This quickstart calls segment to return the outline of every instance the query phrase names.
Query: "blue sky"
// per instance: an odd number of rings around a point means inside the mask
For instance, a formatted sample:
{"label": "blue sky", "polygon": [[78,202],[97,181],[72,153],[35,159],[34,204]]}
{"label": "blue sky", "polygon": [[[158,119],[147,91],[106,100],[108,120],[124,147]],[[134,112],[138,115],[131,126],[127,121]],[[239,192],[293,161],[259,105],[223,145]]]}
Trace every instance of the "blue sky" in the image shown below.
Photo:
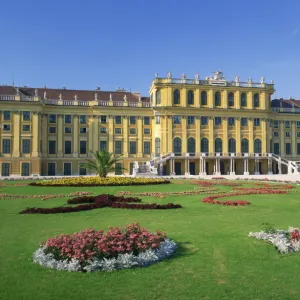
{"label": "blue sky", "polygon": [[98,1],[41,1],[26,1],[17,0],[1,2],[0,34],[1,38],[0,57],[0,84],[11,84],[13,77],[16,84],[20,86],[26,85],[34,87],[45,85],[56,88],[62,87],[84,89],[93,89],[98,85],[104,90],[113,90],[118,87],[140,91],[146,96],[155,72],[164,77],[170,69],[174,77],[180,77],[183,72],[191,79],[197,71],[203,79],[217,69],[223,71],[228,80],[232,80],[237,74],[245,82],[250,75],[256,82],[264,75],[267,81],[274,80],[276,89],[275,97],[293,97],[300,99],[300,1],[261,0],[169,1],[135,1],[131,0],[123,1],[104,0]]}

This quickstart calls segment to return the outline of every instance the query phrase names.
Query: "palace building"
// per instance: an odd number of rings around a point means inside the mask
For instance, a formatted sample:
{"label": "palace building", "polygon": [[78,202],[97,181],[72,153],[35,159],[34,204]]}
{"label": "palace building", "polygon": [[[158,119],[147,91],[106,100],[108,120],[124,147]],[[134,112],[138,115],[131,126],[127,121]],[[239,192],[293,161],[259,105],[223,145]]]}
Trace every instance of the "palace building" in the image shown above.
{"label": "palace building", "polygon": [[252,82],[251,78],[244,82],[237,77],[231,81],[226,80],[222,72],[218,71],[202,80],[197,73],[193,79],[187,79],[184,73],[180,79],[173,78],[170,72],[163,78],[156,76],[152,82],[149,91],[150,97],[142,97],[139,93],[129,92],[119,89],[115,91],[54,89],[46,87],[38,88],[7,86],[0,86],[0,176],[33,176],[86,175],[90,171],[80,168],[80,163],[90,156],[89,150],[105,149],[118,155],[123,153],[123,159],[116,167],[116,176],[121,174],[119,167],[127,168],[126,173],[132,174],[150,172],[162,175],[211,175],[234,174],[238,175],[284,173],[298,174],[298,158],[300,161],[300,100],[271,100],[271,96],[274,92],[274,84],[265,82],[264,77],[258,82]]}

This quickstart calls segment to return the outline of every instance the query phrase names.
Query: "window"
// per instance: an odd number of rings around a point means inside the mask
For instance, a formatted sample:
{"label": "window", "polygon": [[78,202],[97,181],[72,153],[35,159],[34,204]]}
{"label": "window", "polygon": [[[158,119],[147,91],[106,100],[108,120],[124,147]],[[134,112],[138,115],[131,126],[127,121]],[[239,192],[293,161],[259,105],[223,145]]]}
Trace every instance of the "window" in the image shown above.
{"label": "window", "polygon": [[286,132],[285,133],[286,138],[287,137],[291,137],[291,133],[292,132],[288,131]]}
{"label": "window", "polygon": [[291,155],[291,143],[286,143],[285,146],[285,151],[286,155]]}
{"label": "window", "polygon": [[180,104],[180,92],[177,88],[175,91],[174,89],[173,96],[173,104],[177,105]]}
{"label": "window", "polygon": [[122,133],[122,129],[120,128],[115,128],[115,134],[121,134]]}
{"label": "window", "polygon": [[122,164],[120,163],[115,163],[115,175],[122,175],[123,174],[122,169]]}
{"label": "window", "polygon": [[30,139],[23,139],[22,142],[22,153],[25,154],[29,154],[30,152]]}
{"label": "window", "polygon": [[49,123],[56,123],[56,115],[54,114],[50,114],[49,117]]}
{"label": "window", "polygon": [[241,107],[246,107],[247,105],[247,97],[246,93],[242,93],[241,96]]}
{"label": "window", "polygon": [[300,128],[300,121],[297,121],[296,123],[296,127],[299,128]]}
{"label": "window", "polygon": [[261,141],[260,139],[255,139],[254,144],[254,153],[260,153],[262,152]]}
{"label": "window", "polygon": [[144,125],[150,125],[150,117],[144,117]]}
{"label": "window", "polygon": [[136,117],[134,116],[130,116],[130,125],[135,125],[136,123]]}
{"label": "window", "polygon": [[28,163],[22,163],[21,172],[21,176],[29,176],[30,174],[30,164]]}
{"label": "window", "polygon": [[177,137],[173,140],[173,152],[176,154],[181,154],[182,151],[181,148],[182,150],[181,145],[181,139]]}
{"label": "window", "polygon": [[202,153],[206,153],[209,152],[209,142],[207,138],[202,138],[201,141],[201,151]]}
{"label": "window", "polygon": [[222,139],[220,138],[216,138],[215,141],[215,152],[222,152]]}
{"label": "window", "polygon": [[115,154],[122,154],[122,141],[115,141]]}
{"label": "window", "polygon": [[56,167],[55,163],[48,163],[48,176],[55,176],[56,174]]}
{"label": "window", "polygon": [[231,91],[228,95],[228,105],[229,107],[233,107],[234,105],[234,95]]}
{"label": "window", "polygon": [[228,125],[230,126],[234,126],[235,124],[235,118],[233,117],[229,117],[228,120]]}
{"label": "window", "polygon": [[254,94],[253,99],[253,104],[254,108],[259,108],[260,107],[259,94],[255,93],[257,94]]}
{"label": "window", "polygon": [[130,128],[129,132],[131,135],[135,135],[136,133],[136,129],[134,128]]}
{"label": "window", "polygon": [[106,115],[102,115],[100,118],[100,122],[103,124],[104,124],[107,122],[107,118]]}
{"label": "window", "polygon": [[84,115],[80,115],[80,124],[86,124],[86,116]]}
{"label": "window", "polygon": [[188,153],[193,154],[195,154],[196,150],[195,145],[195,139],[191,137],[191,138],[188,139],[187,142]]}
{"label": "window", "polygon": [[144,128],[144,134],[148,135],[149,133],[150,135],[150,128]]}
{"label": "window", "polygon": [[247,126],[248,125],[248,121],[247,118],[241,118],[241,126]]}
{"label": "window", "polygon": [[156,104],[161,104],[161,92],[162,91],[158,90],[156,92]]}
{"label": "window", "polygon": [[298,130],[297,135],[297,137],[300,137],[300,132]]}
{"label": "window", "polygon": [[150,142],[146,141],[145,143],[144,141],[144,154],[150,154]]}
{"label": "window", "polygon": [[274,143],[274,154],[275,154],[279,155],[280,154],[279,147],[279,143]]}
{"label": "window", "polygon": [[220,92],[216,92],[215,95],[215,106],[221,106],[221,93]]}
{"label": "window", "polygon": [[79,170],[79,175],[87,175],[87,171],[86,168],[80,167]]}
{"label": "window", "polygon": [[130,141],[129,144],[129,154],[136,154],[136,142],[134,141]]}
{"label": "window", "polygon": [[300,143],[297,143],[297,153],[299,156],[300,152]]}
{"label": "window", "polygon": [[195,121],[195,117],[193,116],[189,116],[188,115],[187,120],[188,125],[194,125]]}
{"label": "window", "polygon": [[181,117],[179,116],[174,116],[173,119],[173,123],[174,125],[181,124]]}
{"label": "window", "polygon": [[207,92],[206,91],[202,91],[201,94],[201,105],[207,105]]}
{"label": "window", "polygon": [[290,121],[285,121],[285,128],[290,128]]}
{"label": "window", "polygon": [[3,131],[10,132],[11,130],[11,126],[7,124],[4,124],[3,127]]}
{"label": "window", "polygon": [[260,125],[260,119],[258,118],[254,118],[254,126],[259,127]]}
{"label": "window", "polygon": [[160,138],[156,137],[158,138],[155,138],[155,156],[158,157],[160,156]]}
{"label": "window", "polygon": [[221,117],[215,117],[214,121],[215,119],[215,125],[217,126],[221,125],[222,121]]}
{"label": "window", "polygon": [[3,113],[3,117],[4,121],[10,121],[11,119],[11,112],[9,111],[4,111]]}
{"label": "window", "polygon": [[101,151],[106,151],[107,149],[107,141],[100,141],[100,147],[99,147]]}
{"label": "window", "polygon": [[87,149],[86,148],[87,142],[85,140],[81,140],[80,143],[80,154],[86,154],[87,153]]}
{"label": "window", "polygon": [[122,120],[121,116],[115,116],[115,124],[122,124]]}
{"label": "window", "polygon": [[5,154],[10,154],[11,152],[11,140],[9,139],[3,139],[2,142],[2,153]]}
{"label": "window", "polygon": [[188,105],[194,105],[194,92],[190,90],[189,92],[188,90]]}
{"label": "window", "polygon": [[63,121],[67,124],[71,124],[72,119],[71,115],[65,115],[65,120]]}
{"label": "window", "polygon": [[103,127],[100,128],[100,133],[102,134],[106,134],[107,132],[107,128]]}
{"label": "window", "polygon": [[155,118],[156,120],[156,124],[160,124],[160,116],[156,116]]}
{"label": "window", "polygon": [[208,118],[204,116],[201,116],[201,125],[208,125]]}
{"label": "window", "polygon": [[2,167],[1,174],[3,176],[10,176],[10,163],[2,163]]}
{"label": "window", "polygon": [[23,125],[22,127],[22,131],[25,132],[30,132],[30,125]]}
{"label": "window", "polygon": [[279,121],[278,120],[274,120],[273,122],[274,128],[279,128]]}
{"label": "window", "polygon": [[65,141],[65,152],[63,153],[67,154],[71,154],[72,150],[72,142],[70,141]]}
{"label": "window", "polygon": [[56,132],[56,127],[49,127],[49,133],[51,134],[55,134]]}
{"label": "window", "polygon": [[249,143],[248,139],[244,138],[241,140],[241,149],[242,153],[249,153]]}
{"label": "window", "polygon": [[274,131],[273,135],[274,133],[274,137],[279,137],[279,132],[278,131]]}
{"label": "window", "polygon": [[64,176],[70,176],[71,174],[71,163],[64,163]]}
{"label": "window", "polygon": [[87,132],[87,128],[84,127],[80,127],[80,134],[86,134]]}
{"label": "window", "polygon": [[230,138],[228,141],[228,148],[230,153],[235,153],[236,151],[236,140],[234,138]]}
{"label": "window", "polygon": [[70,127],[65,127],[65,134],[71,134],[72,132],[72,128]]}
{"label": "window", "polygon": [[30,121],[31,119],[31,113],[28,111],[23,111],[23,121]]}

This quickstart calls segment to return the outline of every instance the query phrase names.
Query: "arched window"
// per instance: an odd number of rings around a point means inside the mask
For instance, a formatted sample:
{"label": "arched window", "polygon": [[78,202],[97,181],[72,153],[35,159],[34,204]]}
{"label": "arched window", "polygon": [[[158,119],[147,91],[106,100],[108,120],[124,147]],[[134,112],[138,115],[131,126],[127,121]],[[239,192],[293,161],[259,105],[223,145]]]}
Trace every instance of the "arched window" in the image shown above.
{"label": "arched window", "polygon": [[206,91],[202,91],[201,94],[201,105],[207,105],[207,92]]}
{"label": "arched window", "polygon": [[160,156],[160,138],[156,137],[158,138],[155,138],[155,156],[158,157]]}
{"label": "arched window", "polygon": [[249,143],[248,139],[244,138],[241,140],[241,149],[242,153],[249,153]]}
{"label": "arched window", "polygon": [[201,141],[201,151],[202,153],[206,153],[209,152],[209,142],[207,138],[202,138]]}
{"label": "arched window", "polygon": [[193,105],[194,103],[194,92],[190,90],[188,92],[188,105]]}
{"label": "arched window", "polygon": [[158,90],[156,92],[156,104],[161,104],[161,92],[162,91]]}
{"label": "arched window", "polygon": [[195,139],[191,137],[191,138],[188,139],[187,144],[188,149],[188,153],[193,154],[195,154],[196,150],[195,149]]}
{"label": "arched window", "polygon": [[175,91],[174,89],[173,98],[173,104],[180,104],[180,92],[177,88]]}
{"label": "arched window", "polygon": [[228,141],[228,145],[229,153],[235,153],[236,151],[236,140],[234,138],[230,138]]}
{"label": "arched window", "polygon": [[228,105],[229,107],[233,107],[234,105],[234,95],[231,91],[228,95]]}
{"label": "arched window", "polygon": [[255,139],[254,144],[254,153],[260,153],[262,152],[262,148],[261,141],[260,139]]}
{"label": "arched window", "polygon": [[177,139],[176,137],[173,141],[173,152],[176,154],[181,154],[182,150],[181,145],[181,139],[177,137]]}
{"label": "arched window", "polygon": [[222,139],[220,138],[216,138],[215,141],[215,152],[222,152]]}
{"label": "arched window", "polygon": [[260,104],[259,95],[257,92],[255,95],[254,93],[253,100],[253,106],[256,108],[260,107]]}
{"label": "arched window", "polygon": [[221,93],[220,92],[216,92],[215,95],[215,106],[221,106]]}
{"label": "arched window", "polygon": [[242,93],[241,96],[241,107],[246,107],[247,105],[247,97],[246,93]]}

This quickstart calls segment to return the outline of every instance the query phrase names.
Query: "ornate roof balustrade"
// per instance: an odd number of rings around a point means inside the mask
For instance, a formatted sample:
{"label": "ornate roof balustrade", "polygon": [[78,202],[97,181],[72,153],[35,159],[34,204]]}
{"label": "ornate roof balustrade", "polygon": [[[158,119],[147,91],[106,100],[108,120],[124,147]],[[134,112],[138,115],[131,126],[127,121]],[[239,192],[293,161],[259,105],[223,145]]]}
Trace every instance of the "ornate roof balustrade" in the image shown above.
{"label": "ornate roof balustrade", "polygon": [[300,108],[286,108],[275,107],[271,108],[272,112],[281,113],[289,113],[300,114]]}
{"label": "ornate roof balustrade", "polygon": [[0,95],[0,101],[35,101],[34,98],[35,97],[26,96],[20,95],[22,96],[8,95]]}

